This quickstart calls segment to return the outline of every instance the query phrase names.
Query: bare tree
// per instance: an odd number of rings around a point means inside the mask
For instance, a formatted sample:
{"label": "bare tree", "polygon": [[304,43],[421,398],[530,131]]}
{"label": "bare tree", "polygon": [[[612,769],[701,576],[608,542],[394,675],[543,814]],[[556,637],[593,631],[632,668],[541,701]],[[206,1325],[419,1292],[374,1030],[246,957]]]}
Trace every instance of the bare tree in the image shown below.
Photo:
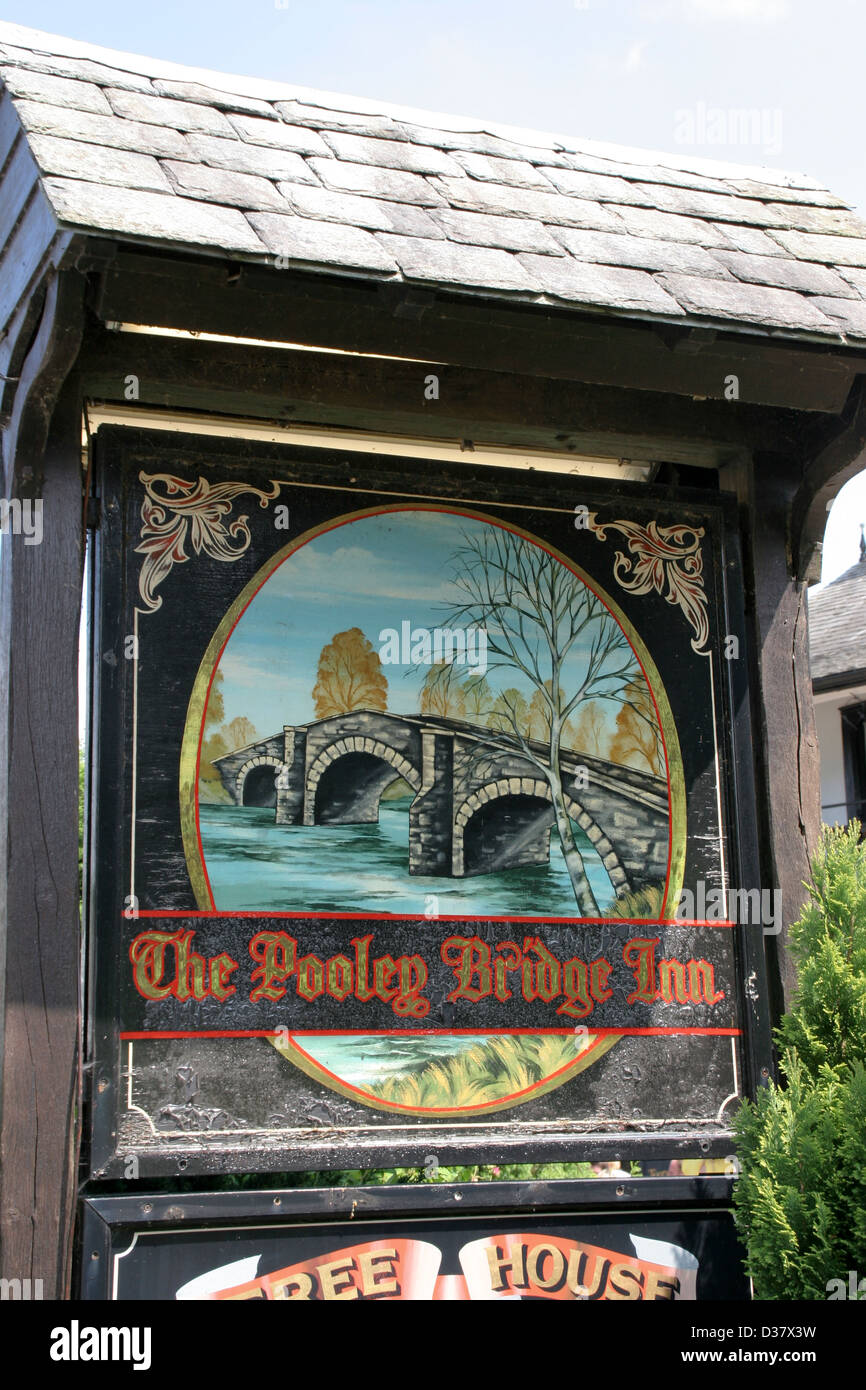
{"label": "bare tree", "polygon": [[[600,914],[570,822],[561,766],[562,741],[565,722],[592,698],[621,698],[629,683],[640,676],[640,669],[624,633],[605,606],[579,578],[538,546],[518,535],[490,526],[479,533],[464,533],[464,544],[454,557],[454,582],[461,596],[449,610],[449,622],[479,625],[487,630],[488,667],[520,671],[545,705],[548,736],[544,753],[529,744],[514,702],[497,705],[499,729],[486,729],[479,757],[490,756],[491,748],[520,753],[542,776],[549,786],[558,835],[578,907],[585,917]],[[576,684],[563,687],[564,665],[571,655]]]}

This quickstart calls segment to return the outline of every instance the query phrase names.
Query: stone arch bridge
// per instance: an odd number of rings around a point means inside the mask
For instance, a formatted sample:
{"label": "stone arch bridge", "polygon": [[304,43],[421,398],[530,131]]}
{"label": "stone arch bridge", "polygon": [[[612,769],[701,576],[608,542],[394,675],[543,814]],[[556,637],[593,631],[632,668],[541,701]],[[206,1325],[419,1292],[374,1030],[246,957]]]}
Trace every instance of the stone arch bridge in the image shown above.
{"label": "stone arch bridge", "polygon": [[[550,791],[539,770],[518,750],[504,750],[484,741],[484,730],[476,725],[443,718],[358,710],[296,726],[285,726],[282,732],[213,760],[233,804],[275,807],[276,824],[310,826],[377,822],[381,794],[400,777],[411,788],[409,866],[411,874],[459,877],[548,862],[553,813]],[[669,824],[667,786],[663,779],[569,749],[562,756],[563,786],[572,818],[588,834],[617,892],[665,880],[668,858]],[[543,756],[546,745],[532,742],[531,749]]]}

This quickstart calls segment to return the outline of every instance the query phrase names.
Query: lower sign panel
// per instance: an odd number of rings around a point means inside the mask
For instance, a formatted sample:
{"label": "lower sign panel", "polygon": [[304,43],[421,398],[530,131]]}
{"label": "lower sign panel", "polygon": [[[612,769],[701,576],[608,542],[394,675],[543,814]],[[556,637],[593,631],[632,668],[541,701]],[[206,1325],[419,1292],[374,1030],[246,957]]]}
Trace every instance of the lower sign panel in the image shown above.
{"label": "lower sign panel", "polygon": [[[540,1191],[522,1184],[523,1212],[471,1211],[478,1202],[478,1188],[437,1186],[414,1194],[390,1192],[384,1202],[374,1189],[303,1194],[307,1202],[364,1210],[370,1205],[409,1207],[400,1215],[336,1219],[290,1221],[291,1207],[301,1194],[281,1192],[276,1203],[288,1213],[275,1223],[273,1194],[258,1193],[259,1217],[231,1224],[232,1196],[198,1199],[219,1212],[219,1225],[200,1213],[177,1224],[178,1205],[194,1199],[177,1198],[146,1227],[126,1224],[133,1200],[98,1199],[87,1204],[85,1239],[92,1256],[84,1296],[120,1300],[291,1301],[470,1301],[474,1300],[665,1301],[749,1298],[749,1289],[729,1211],[694,1205],[687,1211],[648,1210],[640,1204],[640,1184],[631,1183],[631,1211],[605,1211],[608,1182],[591,1183],[545,1185],[551,1205],[557,1187],[567,1188],[584,1209],[538,1211]],[[485,1191],[486,1202],[515,1200],[519,1190],[508,1184],[493,1184]]]}

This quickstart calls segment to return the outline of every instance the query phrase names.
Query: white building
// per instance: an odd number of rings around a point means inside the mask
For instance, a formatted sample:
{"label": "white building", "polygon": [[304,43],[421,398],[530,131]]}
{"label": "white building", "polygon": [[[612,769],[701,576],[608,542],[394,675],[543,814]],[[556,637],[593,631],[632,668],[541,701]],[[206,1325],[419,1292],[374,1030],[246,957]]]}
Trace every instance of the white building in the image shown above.
{"label": "white building", "polygon": [[822,819],[829,824],[845,824],[854,816],[866,825],[866,541],[861,534],[860,560],[829,585],[809,596],[810,656],[821,767]]}

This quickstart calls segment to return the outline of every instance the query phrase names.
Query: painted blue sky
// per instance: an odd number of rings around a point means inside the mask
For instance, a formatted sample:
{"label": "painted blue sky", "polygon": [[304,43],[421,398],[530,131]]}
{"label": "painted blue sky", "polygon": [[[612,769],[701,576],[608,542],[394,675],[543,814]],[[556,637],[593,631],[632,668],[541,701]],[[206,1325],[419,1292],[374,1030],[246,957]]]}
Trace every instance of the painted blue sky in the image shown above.
{"label": "painted blue sky", "polygon": [[[483,523],[441,512],[407,511],[357,519],[313,539],[286,559],[259,592],[235,628],[221,659],[226,722],[240,715],[250,719],[261,737],[277,732],[284,724],[305,723],[316,717],[312,695],[321,649],[339,632],[358,626],[379,651],[381,631],[409,621],[414,629],[448,626],[447,609],[458,594],[451,581],[452,559],[467,533],[483,529]],[[400,713],[417,713],[425,669],[391,664],[383,668],[388,679],[388,710]],[[518,687],[530,700],[533,686],[515,669],[489,669],[486,676],[494,693],[509,687]],[[564,671],[566,690],[583,668],[582,649],[576,648]],[[608,705],[611,730],[617,706]]]}

